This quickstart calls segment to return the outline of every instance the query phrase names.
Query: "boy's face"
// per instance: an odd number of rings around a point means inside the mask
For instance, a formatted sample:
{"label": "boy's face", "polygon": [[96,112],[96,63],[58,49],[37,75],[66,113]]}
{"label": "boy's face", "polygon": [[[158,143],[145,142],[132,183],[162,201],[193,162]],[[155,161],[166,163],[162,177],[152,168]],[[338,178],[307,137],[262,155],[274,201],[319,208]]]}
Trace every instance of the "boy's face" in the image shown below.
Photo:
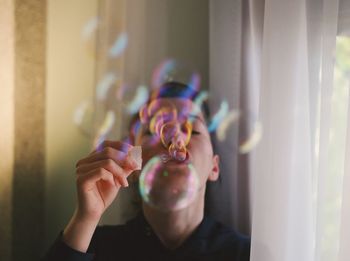
{"label": "boy's face", "polygon": [[[176,168],[181,168],[181,165],[191,163],[194,167],[197,173],[199,180],[201,189],[204,193],[199,193],[204,195],[206,181],[209,180],[213,181],[218,178],[219,170],[219,159],[217,155],[214,155],[209,133],[202,112],[196,113],[196,117],[190,114],[197,109],[195,103],[188,99],[178,98],[159,98],[157,101],[157,111],[167,107],[171,104],[175,109],[176,107],[177,114],[182,116],[179,122],[186,121],[186,119],[191,119],[192,125],[192,129],[190,139],[186,147],[187,151],[188,157],[184,163],[180,163],[178,162],[175,164],[171,161],[165,164],[173,164],[169,170],[176,170]],[[168,154],[168,150],[159,139],[156,134],[151,131],[148,123],[146,121],[141,127],[135,137],[135,145],[139,145],[142,146],[142,156],[144,166],[152,157],[162,154]]]}

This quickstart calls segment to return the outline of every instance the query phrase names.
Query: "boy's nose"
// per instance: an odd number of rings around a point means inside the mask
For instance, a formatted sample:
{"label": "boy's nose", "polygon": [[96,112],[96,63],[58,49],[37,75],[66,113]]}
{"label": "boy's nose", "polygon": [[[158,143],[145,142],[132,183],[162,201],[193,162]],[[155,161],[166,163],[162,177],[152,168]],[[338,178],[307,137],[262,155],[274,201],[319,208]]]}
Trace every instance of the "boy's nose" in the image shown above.
{"label": "boy's nose", "polygon": [[169,155],[174,159],[180,161],[184,161],[187,156],[187,151],[186,146],[190,139],[191,131],[187,129],[189,127],[185,124],[182,124],[178,122],[173,121],[165,124],[162,126],[160,134],[163,145],[168,149]]}
{"label": "boy's nose", "polygon": [[176,160],[179,161],[184,161],[187,157],[187,151],[186,147],[182,141],[176,141],[170,145],[168,150],[171,157]]}

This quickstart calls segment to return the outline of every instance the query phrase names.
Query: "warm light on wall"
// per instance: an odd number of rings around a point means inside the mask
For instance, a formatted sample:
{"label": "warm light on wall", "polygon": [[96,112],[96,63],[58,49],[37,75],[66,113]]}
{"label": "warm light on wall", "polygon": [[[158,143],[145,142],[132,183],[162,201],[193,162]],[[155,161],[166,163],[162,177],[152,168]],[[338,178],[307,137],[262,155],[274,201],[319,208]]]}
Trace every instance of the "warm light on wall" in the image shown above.
{"label": "warm light on wall", "polygon": [[0,92],[0,161],[0,240],[0,260],[10,260],[11,256],[11,233],[12,229],[11,224],[12,200],[12,185],[14,158],[14,28],[13,5],[13,1],[6,0],[0,2],[0,31],[2,32],[0,35],[0,81],[1,85]]}

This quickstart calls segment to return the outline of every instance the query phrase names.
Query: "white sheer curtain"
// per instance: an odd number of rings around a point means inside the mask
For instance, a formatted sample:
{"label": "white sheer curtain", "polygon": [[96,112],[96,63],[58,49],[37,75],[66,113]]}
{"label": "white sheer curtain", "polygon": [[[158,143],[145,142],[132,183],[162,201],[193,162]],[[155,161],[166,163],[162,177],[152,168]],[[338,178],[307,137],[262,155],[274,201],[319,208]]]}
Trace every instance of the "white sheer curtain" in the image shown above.
{"label": "white sheer curtain", "polygon": [[[315,1],[298,0],[294,1],[266,0],[264,6],[263,27],[260,64],[261,68],[259,112],[260,120],[264,130],[264,135],[256,151],[254,162],[254,170],[252,222],[252,260],[266,261],[279,260],[344,260],[350,257],[343,246],[340,253],[338,247],[346,244],[346,239],[341,239],[341,231],[346,231],[345,217],[350,210],[346,205],[347,198],[341,194],[350,186],[343,177],[349,174],[345,163],[350,160],[346,155],[344,143],[350,136],[338,129],[339,114],[344,112],[339,111],[335,102],[337,96],[335,72],[335,58],[339,3],[333,0]],[[257,1],[250,1],[250,6],[253,11]],[[348,106],[348,97],[343,105]],[[349,115],[340,120],[347,121]],[[342,212],[344,217],[341,223]],[[342,163],[342,166],[334,166]]]}
{"label": "white sheer curtain", "polygon": [[253,191],[252,260],[306,260],[313,260],[313,243],[312,236],[313,232],[312,207],[312,155],[310,128],[310,118],[307,43],[307,32],[306,5],[304,0],[294,1],[265,1],[264,23],[262,44],[260,102],[259,113],[264,132],[262,140],[257,148],[256,155]]}
{"label": "white sheer curtain", "polygon": [[[350,259],[350,194],[350,159],[349,150],[350,146],[349,69],[346,64],[350,58],[349,54],[350,8],[349,1],[335,0],[260,0],[234,1],[216,0],[211,2],[211,11],[210,86],[215,90],[214,104],[218,101],[215,97],[229,97],[237,94],[240,98],[236,108],[258,114],[263,128],[263,135],[259,145],[245,158],[248,171],[242,173],[250,179],[250,188],[252,227],[252,241],[251,260],[256,261],[327,261],[344,261]],[[232,175],[230,188],[239,191],[239,185],[236,181],[242,177],[241,168],[243,161],[231,160],[231,168],[226,168]],[[234,150],[226,151],[226,157],[242,158],[237,155],[237,148],[242,131],[242,127],[230,133]],[[237,201],[233,201],[232,215],[235,220],[243,218],[236,213],[241,210]],[[236,14],[234,7],[241,9],[241,24],[233,23]],[[234,32],[234,28],[241,28],[241,34],[227,35]],[[231,61],[235,56],[239,58],[239,65]],[[218,9],[227,11],[219,13]],[[220,55],[227,59],[219,59]],[[237,49],[241,56],[237,56]]]}

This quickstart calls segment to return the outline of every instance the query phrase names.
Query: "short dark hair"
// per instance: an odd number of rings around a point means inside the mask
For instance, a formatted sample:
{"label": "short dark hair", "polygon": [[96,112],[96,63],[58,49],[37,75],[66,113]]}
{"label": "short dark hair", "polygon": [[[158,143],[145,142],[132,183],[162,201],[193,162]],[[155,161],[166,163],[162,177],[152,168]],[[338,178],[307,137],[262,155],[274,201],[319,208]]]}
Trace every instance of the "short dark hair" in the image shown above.
{"label": "short dark hair", "polygon": [[[200,91],[193,86],[179,82],[173,81],[169,82],[166,82],[163,84],[157,89],[152,91],[148,103],[156,99],[163,98],[181,98],[188,99],[194,101],[199,97]],[[206,121],[209,119],[209,108],[208,103],[205,99],[201,104],[201,110]]]}
{"label": "short dark hair", "polygon": [[[201,92],[193,86],[179,82],[173,81],[169,81],[171,82],[166,82],[162,84],[159,88],[150,91],[150,95],[148,101],[144,104],[149,104],[153,101],[160,98],[179,98],[188,99],[194,102]],[[135,136],[136,133],[139,128],[140,123],[139,114],[137,113],[131,116],[129,126],[129,131],[131,131],[131,136]],[[210,115],[209,108],[207,100],[203,100],[200,107],[203,114],[205,122],[208,122]]]}

